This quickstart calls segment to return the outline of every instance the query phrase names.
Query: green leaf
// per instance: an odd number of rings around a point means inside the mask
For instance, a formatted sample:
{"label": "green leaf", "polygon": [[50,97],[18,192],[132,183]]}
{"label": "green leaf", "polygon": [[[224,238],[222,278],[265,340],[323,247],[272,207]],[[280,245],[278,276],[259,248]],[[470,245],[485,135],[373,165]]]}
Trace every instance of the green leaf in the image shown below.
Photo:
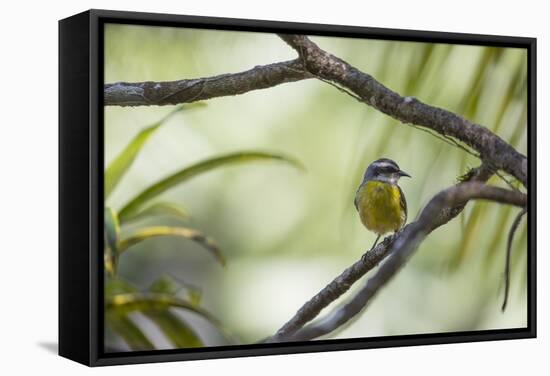
{"label": "green leaf", "polygon": [[187,110],[198,107],[202,107],[207,105],[201,102],[197,102],[197,103],[179,106],[172,111],[159,121],[154,123],[140,131],[130,142],[114,160],[110,163],[105,172],[104,179],[104,197],[106,198],[110,195],[121,179],[130,167],[145,144],[158,128],[165,123],[170,117],[183,110]]}
{"label": "green leaf", "polygon": [[474,244],[482,229],[479,224],[482,223],[487,213],[487,203],[483,202],[476,202],[473,206],[471,213],[465,225],[465,229],[463,231],[463,237],[457,246],[453,256],[452,256],[448,266],[450,271],[456,271],[466,258]]}
{"label": "green leaf", "polygon": [[112,208],[105,207],[104,212],[104,234],[105,240],[104,263],[105,269],[110,276],[116,275],[116,269],[118,257],[118,243],[120,231],[120,226],[117,213]]}
{"label": "green leaf", "polygon": [[120,224],[116,212],[111,208],[105,206],[104,213],[104,224],[107,242],[110,247],[116,252],[120,231]]}
{"label": "green leaf", "polygon": [[178,219],[183,220],[189,219],[189,215],[187,210],[179,205],[174,203],[168,202],[158,202],[151,205],[136,213],[125,218],[125,222],[130,221],[145,219],[149,217],[158,216],[171,216]]}
{"label": "green leaf", "polygon": [[115,295],[121,294],[138,292],[138,288],[133,285],[129,282],[119,277],[110,278],[106,281],[104,291],[104,295],[106,299],[113,297]]}
{"label": "green leaf", "polygon": [[175,295],[182,290],[185,290],[187,294],[187,298],[192,305],[198,306],[202,297],[202,293],[200,288],[181,281],[177,279],[170,275],[167,274],[162,276],[156,280],[152,283],[148,290],[149,292],[160,293],[164,293],[168,294]]}
{"label": "green leaf", "polygon": [[105,243],[104,252],[104,268],[110,278],[116,275],[116,265],[115,256],[113,251],[109,246],[108,244],[106,234],[104,242]]}
{"label": "green leaf", "polygon": [[[203,346],[203,343],[193,329],[167,307],[163,310],[158,310],[154,309],[141,311],[144,315],[157,325],[167,338],[176,348],[195,347]],[[108,314],[114,318],[115,322],[113,323],[118,329],[117,334],[121,336],[130,347],[134,348],[136,345],[132,342],[138,342],[145,337],[138,334],[139,328],[132,328],[126,315],[128,312],[117,308],[107,310]],[[105,287],[105,298],[110,299],[118,295],[125,294],[138,293],[138,289],[126,281],[120,278],[114,278],[108,280]],[[158,293],[174,294],[179,290],[185,287],[174,278],[168,275],[165,275],[155,281],[149,289],[151,292]],[[144,346],[141,342],[137,346]]]}
{"label": "green leaf", "polygon": [[174,313],[167,310],[165,311],[145,311],[143,312],[149,319],[155,323],[175,348],[185,348],[200,347],[204,346],[202,341],[189,325],[183,321]]}
{"label": "green leaf", "polygon": [[127,315],[114,312],[107,312],[105,316],[107,326],[115,333],[122,338],[127,345],[133,350],[153,350],[154,346],[139,328]]}
{"label": "green leaf", "polygon": [[288,163],[300,169],[304,170],[303,165],[296,160],[282,155],[256,151],[234,153],[212,158],[184,168],[152,185],[143,191],[130,201],[120,211],[119,215],[121,220],[125,220],[135,214],[143,206],[149,201],[167,190],[200,174],[222,166],[261,161],[279,161]]}
{"label": "green leaf", "polygon": [[130,247],[145,240],[157,237],[166,236],[175,236],[191,240],[199,244],[212,253],[217,260],[223,265],[225,265],[225,259],[215,242],[201,232],[200,231],[184,227],[158,226],[154,226],[137,230],[133,232],[125,238],[120,240],[118,246],[118,252],[121,253]]}
{"label": "green leaf", "polygon": [[176,295],[178,291],[183,288],[182,284],[174,278],[169,275],[163,275],[152,283],[148,290],[149,291],[155,293],[161,293],[173,295]]}
{"label": "green leaf", "polygon": [[108,311],[113,311],[122,314],[127,314],[136,311],[163,311],[173,307],[183,309],[194,313],[204,318],[216,326],[219,326],[219,322],[211,315],[206,311],[187,301],[169,294],[144,292],[142,293],[132,293],[118,294],[106,299],[105,308]]}
{"label": "green leaf", "polygon": [[191,289],[188,288],[187,290],[188,298],[191,304],[196,305],[194,306],[199,306],[202,299],[202,293],[199,288],[198,290],[197,288]]}
{"label": "green leaf", "polygon": [[[143,312],[149,319],[153,321],[176,348],[199,347],[203,346],[203,342],[188,324],[174,313],[167,310],[165,311],[145,311]],[[175,295],[179,291],[185,286],[170,275],[164,275],[152,283],[148,290],[153,293],[162,293],[171,295]],[[191,303],[196,306],[192,301]]]}

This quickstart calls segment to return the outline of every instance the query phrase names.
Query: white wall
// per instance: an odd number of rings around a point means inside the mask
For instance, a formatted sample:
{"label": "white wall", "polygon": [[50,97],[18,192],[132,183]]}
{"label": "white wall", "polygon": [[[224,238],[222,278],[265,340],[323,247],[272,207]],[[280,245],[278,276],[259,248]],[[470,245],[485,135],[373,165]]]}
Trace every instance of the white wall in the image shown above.
{"label": "white wall", "polygon": [[[430,30],[539,37],[538,80],[539,145],[549,138],[546,112],[549,62],[547,49],[550,30],[542,1],[508,1],[488,2],[465,0],[449,2],[439,1],[314,1],[310,5],[293,0],[259,1],[248,3],[244,0],[218,1],[118,1],[95,0],[68,3],[11,1],[3,2],[1,29],[0,134],[0,215],[1,227],[0,307],[0,371],[5,375],[45,371],[49,374],[74,375],[97,373],[116,375],[190,374],[294,374],[298,372],[332,375],[346,371],[372,375],[389,374],[457,375],[474,374],[519,374],[527,371],[548,370],[549,339],[548,304],[549,273],[542,267],[550,264],[548,239],[538,239],[538,296],[539,338],[535,340],[415,347],[285,356],[115,367],[92,370],[53,355],[48,349],[57,341],[57,20],[89,8],[101,8],[186,14]],[[550,162],[549,150],[539,146],[539,172]],[[539,173],[539,193],[549,192],[548,174]],[[539,213],[550,210],[548,199],[539,195]],[[543,217],[538,227],[545,229],[549,222]]]}

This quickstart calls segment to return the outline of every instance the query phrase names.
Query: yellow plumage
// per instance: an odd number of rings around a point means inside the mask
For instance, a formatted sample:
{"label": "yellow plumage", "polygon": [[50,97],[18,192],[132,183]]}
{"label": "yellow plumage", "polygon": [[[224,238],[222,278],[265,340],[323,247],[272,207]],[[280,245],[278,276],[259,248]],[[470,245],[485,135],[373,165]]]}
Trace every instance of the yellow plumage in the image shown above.
{"label": "yellow plumage", "polygon": [[407,215],[406,206],[402,193],[398,186],[379,181],[367,181],[358,189],[355,202],[362,222],[366,228],[380,235],[400,229],[405,224]]}

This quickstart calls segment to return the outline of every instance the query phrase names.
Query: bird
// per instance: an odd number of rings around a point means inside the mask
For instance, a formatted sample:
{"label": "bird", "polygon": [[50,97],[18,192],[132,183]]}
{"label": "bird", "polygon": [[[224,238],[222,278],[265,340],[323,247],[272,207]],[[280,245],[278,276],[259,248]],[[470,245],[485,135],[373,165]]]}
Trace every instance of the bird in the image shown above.
{"label": "bird", "polygon": [[387,158],[380,158],[371,163],[365,171],[363,179],[356,192],[354,203],[359,215],[361,221],[368,230],[373,232],[378,235],[371,249],[375,247],[381,236],[389,232],[397,232],[403,227],[407,219],[407,205],[405,196],[401,188],[399,187],[398,182],[401,177],[412,177],[407,173],[402,171],[395,161]]}

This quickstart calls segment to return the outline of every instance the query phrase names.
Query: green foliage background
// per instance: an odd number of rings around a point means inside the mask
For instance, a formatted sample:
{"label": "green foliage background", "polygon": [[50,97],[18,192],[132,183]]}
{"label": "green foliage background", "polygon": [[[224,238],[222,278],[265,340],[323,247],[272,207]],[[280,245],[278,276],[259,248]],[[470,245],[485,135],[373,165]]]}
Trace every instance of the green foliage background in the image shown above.
{"label": "green foliage background", "polygon": [[[401,183],[409,205],[409,222],[436,192],[454,183],[467,169],[478,165],[477,159],[427,133],[400,123],[360,103],[319,80],[307,80],[241,95],[208,100],[205,107],[172,115],[145,143],[129,169],[105,204],[118,210],[146,187],[186,166],[216,156],[247,150],[261,150],[292,157],[305,166],[305,172],[282,163],[253,163],[212,169],[163,193],[156,201],[179,203],[190,214],[184,225],[195,228],[216,240],[228,263],[224,269],[199,244],[171,237],[151,238],[130,248],[118,262],[118,274],[142,290],[166,273],[201,290],[201,306],[216,318],[237,343],[251,343],[274,333],[303,303],[361,255],[371,244],[375,237],[361,226],[352,200],[367,164],[380,157],[390,157],[414,177]],[[511,297],[507,311],[500,313],[506,235],[517,209],[486,203],[470,204],[460,217],[431,234],[404,270],[381,293],[358,320],[332,336],[339,338],[519,327],[526,326],[526,219],[520,226],[514,242]],[[519,49],[321,37],[311,37],[318,45],[371,75],[396,92],[460,114],[487,127],[525,154],[527,145],[527,54]],[[128,81],[156,81],[203,77],[245,70],[251,67],[295,58],[295,52],[274,35],[268,34],[117,25],[105,26],[105,82]],[[140,131],[164,118],[174,107],[105,108],[105,158],[107,166]],[[192,326],[207,346],[229,343],[226,336],[184,310],[171,310]],[[157,349],[175,346],[144,315],[134,314],[130,317]],[[148,225],[182,225],[182,220],[169,215],[129,224],[124,233]],[[125,349],[125,343],[108,331],[105,342],[112,348]],[[493,178],[490,183],[506,186],[501,178]]]}

